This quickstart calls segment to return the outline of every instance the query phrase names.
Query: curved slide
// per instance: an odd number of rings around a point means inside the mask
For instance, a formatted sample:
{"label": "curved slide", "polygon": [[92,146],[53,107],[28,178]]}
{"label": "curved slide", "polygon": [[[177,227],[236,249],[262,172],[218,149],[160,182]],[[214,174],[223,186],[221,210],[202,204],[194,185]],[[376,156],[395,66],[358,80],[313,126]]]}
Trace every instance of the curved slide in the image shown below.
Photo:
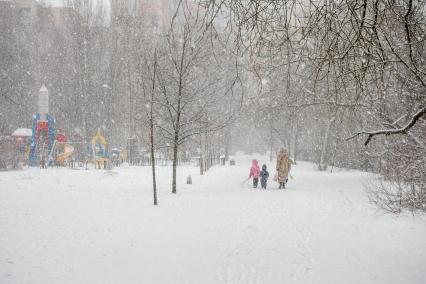
{"label": "curved slide", "polygon": [[63,153],[58,155],[56,159],[57,163],[61,165],[65,164],[64,163],[67,158],[71,157],[74,151],[74,147],[73,146],[69,144],[65,144],[64,147],[64,151]]}

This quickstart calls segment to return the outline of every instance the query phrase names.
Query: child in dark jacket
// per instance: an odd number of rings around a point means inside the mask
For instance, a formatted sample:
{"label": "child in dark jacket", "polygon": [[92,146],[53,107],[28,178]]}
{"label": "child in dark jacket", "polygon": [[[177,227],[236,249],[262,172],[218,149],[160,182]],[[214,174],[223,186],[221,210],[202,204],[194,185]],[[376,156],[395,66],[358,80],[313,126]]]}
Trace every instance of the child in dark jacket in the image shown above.
{"label": "child in dark jacket", "polygon": [[266,189],[267,185],[267,181],[269,177],[269,172],[267,170],[267,166],[264,164],[262,167],[262,171],[260,173],[261,183],[261,187],[262,189]]}

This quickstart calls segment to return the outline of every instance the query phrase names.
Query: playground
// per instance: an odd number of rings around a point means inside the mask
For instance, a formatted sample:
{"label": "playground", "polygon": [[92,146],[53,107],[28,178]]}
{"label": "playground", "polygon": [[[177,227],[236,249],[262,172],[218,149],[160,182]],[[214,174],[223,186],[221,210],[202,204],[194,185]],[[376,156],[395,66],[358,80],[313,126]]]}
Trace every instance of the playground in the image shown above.
{"label": "playground", "polygon": [[[89,142],[73,141],[69,141],[67,135],[56,128],[56,121],[54,117],[49,114],[49,92],[44,84],[39,90],[38,99],[38,112],[33,115],[31,123],[31,128],[18,128],[8,137],[0,137],[0,147],[3,152],[9,153],[8,157],[2,161],[0,168],[5,169],[13,169],[27,167],[38,167],[42,168],[55,167],[81,168],[110,169],[113,165],[118,166],[122,163],[127,161],[127,149],[111,148],[107,140],[102,134],[101,130],[97,129],[92,138]],[[84,149],[83,153],[77,153],[77,148]]]}
{"label": "playground", "polygon": [[[69,135],[58,127],[59,123],[54,116],[49,113],[49,92],[45,85],[42,85],[38,93],[37,112],[28,117],[28,124],[14,130],[10,135],[0,136],[0,150],[3,154],[0,160],[0,170],[14,170],[26,168],[40,168],[44,169],[61,167],[73,169],[110,169],[124,165],[133,165],[146,166],[151,165],[150,153],[146,141],[141,137],[135,138],[133,132],[118,145],[110,144],[105,134],[109,130],[104,127],[89,130],[86,137],[82,137],[81,133]],[[172,156],[171,151],[164,150],[156,154],[156,164],[160,166],[172,165]],[[178,165],[188,165],[196,161],[200,166],[200,158],[184,151],[177,161]],[[209,167],[214,164],[225,163],[223,155],[216,153],[211,153],[209,158],[204,160],[205,168]],[[77,132],[72,129],[67,132]],[[77,129],[80,133],[82,129]]]}

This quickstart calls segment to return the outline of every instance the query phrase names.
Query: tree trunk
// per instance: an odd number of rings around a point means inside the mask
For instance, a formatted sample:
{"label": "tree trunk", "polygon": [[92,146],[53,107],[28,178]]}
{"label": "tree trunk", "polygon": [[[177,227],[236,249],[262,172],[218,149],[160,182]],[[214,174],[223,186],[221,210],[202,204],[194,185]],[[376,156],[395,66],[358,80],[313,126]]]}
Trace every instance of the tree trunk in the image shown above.
{"label": "tree trunk", "polygon": [[155,156],[154,141],[154,137],[152,112],[152,105],[151,107],[151,117],[150,130],[151,150],[151,161],[152,171],[153,191],[154,205],[156,205],[158,204],[157,197],[156,180],[155,161]]}
{"label": "tree trunk", "polygon": [[321,172],[322,171],[327,169],[327,166],[325,162],[326,152],[328,151],[326,151],[329,138],[330,132],[331,127],[336,118],[336,114],[334,114],[332,118],[329,121],[327,125],[323,140],[323,144],[321,150],[321,154],[319,163],[318,168]]}
{"label": "tree trunk", "polygon": [[177,168],[178,149],[178,144],[177,135],[175,132],[175,137],[173,147],[173,168],[172,187],[172,193],[176,194],[177,192],[176,188],[176,184],[177,176],[176,178]]}
{"label": "tree trunk", "polygon": [[176,117],[175,128],[173,146],[173,166],[172,189],[172,193],[177,194],[176,177],[177,166],[178,152],[179,140],[180,130],[181,106],[181,102],[183,94],[184,66],[185,51],[186,47],[187,41],[184,40],[183,42],[179,68],[179,81],[178,94],[177,92],[178,98],[177,102]]}
{"label": "tree trunk", "polygon": [[150,131],[151,153],[151,164],[152,170],[153,192],[153,199],[154,205],[158,205],[157,195],[156,180],[155,162],[154,135],[153,111],[154,100],[155,84],[155,80],[157,64],[156,51],[155,49],[154,54],[154,66],[152,82],[151,98],[150,107]]}
{"label": "tree trunk", "polygon": [[227,128],[225,131],[225,154],[224,152],[225,158],[224,156],[226,162],[227,160],[228,162],[229,158],[229,131]]}
{"label": "tree trunk", "polygon": [[270,122],[270,142],[269,140],[270,144],[270,156],[269,158],[271,163],[273,159],[273,120],[271,117]]}
{"label": "tree trunk", "polygon": [[299,121],[298,119],[296,126],[295,134],[294,149],[294,154],[293,158],[294,159],[293,161],[295,165],[297,162],[298,148],[299,150],[298,146],[299,134],[300,130],[299,132]]}
{"label": "tree trunk", "polygon": [[203,149],[202,138],[202,134],[200,130],[199,144],[200,150],[199,164],[200,170],[200,175],[203,175],[204,174],[203,157]]}
{"label": "tree trunk", "polygon": [[337,137],[334,143],[334,147],[332,156],[331,161],[331,168],[330,172],[333,172],[334,167],[335,163],[336,154],[337,152],[338,142]]}
{"label": "tree trunk", "polygon": [[181,109],[181,104],[182,86],[182,82],[180,79],[179,89],[179,93],[177,109],[177,116],[176,120],[174,136],[173,147],[173,168],[172,187],[172,193],[177,193],[176,179],[177,163],[178,155],[179,137]]}

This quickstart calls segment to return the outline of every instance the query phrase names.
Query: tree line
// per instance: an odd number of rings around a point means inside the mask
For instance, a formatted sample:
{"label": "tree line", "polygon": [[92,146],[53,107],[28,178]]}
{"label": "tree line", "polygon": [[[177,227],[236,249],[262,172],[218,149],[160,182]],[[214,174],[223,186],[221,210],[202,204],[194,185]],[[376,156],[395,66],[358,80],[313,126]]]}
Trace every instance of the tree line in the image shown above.
{"label": "tree line", "polygon": [[40,82],[46,82],[53,96],[51,106],[60,127],[76,139],[87,140],[98,127],[103,129],[112,145],[128,146],[136,140],[154,158],[154,152],[171,160],[173,167],[172,191],[176,193],[176,170],[178,161],[194,155],[199,156],[201,174],[221,155],[228,156],[231,150],[242,149],[248,152],[268,152],[271,158],[279,145],[284,145],[295,161],[302,159],[315,162],[319,170],[333,171],[335,167],[360,169],[379,174],[370,184],[372,201],[389,211],[398,212],[403,208],[426,210],[425,168],[426,150],[426,122],[424,117],[426,100],[425,39],[425,1],[401,0],[302,1],[298,0],[274,1],[248,0],[174,1],[174,11],[167,26],[160,26],[150,17],[139,17],[127,10],[120,11],[109,23],[105,23],[105,10],[89,0],[78,1],[70,0],[59,18],[53,10],[42,6],[37,9],[30,28],[19,23],[19,17],[5,16],[1,24],[6,32],[2,34],[1,121],[0,130],[5,133],[24,123],[35,110],[34,95]]}
{"label": "tree line", "polygon": [[320,171],[334,166],[356,168],[377,173],[381,176],[369,184],[371,200],[386,210],[397,212],[404,208],[424,211],[426,207],[426,143],[426,83],[426,55],[425,51],[426,27],[425,1],[407,0],[396,1],[382,0],[316,1],[285,0],[277,1],[251,0],[247,1],[212,0],[206,2],[211,20],[223,13],[234,30],[236,51],[249,59],[247,66],[259,79],[259,91],[254,100],[263,102],[256,105],[260,127],[272,133],[296,155],[316,162]]}

